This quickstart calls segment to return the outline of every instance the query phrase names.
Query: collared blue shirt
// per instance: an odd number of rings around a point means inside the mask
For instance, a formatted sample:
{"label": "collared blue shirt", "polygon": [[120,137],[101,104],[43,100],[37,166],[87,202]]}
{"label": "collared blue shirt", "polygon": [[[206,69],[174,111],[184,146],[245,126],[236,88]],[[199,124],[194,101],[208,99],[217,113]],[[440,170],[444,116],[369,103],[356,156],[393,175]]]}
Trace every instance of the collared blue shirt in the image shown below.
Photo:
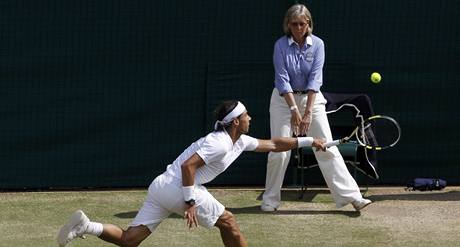
{"label": "collared blue shirt", "polygon": [[306,41],[303,47],[299,48],[298,44],[291,38],[293,37],[284,36],[277,40],[274,47],[273,61],[275,73],[275,81],[274,83],[280,94],[296,91],[302,91],[311,90],[317,92],[319,91],[323,81],[323,66],[325,58],[324,43],[321,39],[314,35],[306,36]]}

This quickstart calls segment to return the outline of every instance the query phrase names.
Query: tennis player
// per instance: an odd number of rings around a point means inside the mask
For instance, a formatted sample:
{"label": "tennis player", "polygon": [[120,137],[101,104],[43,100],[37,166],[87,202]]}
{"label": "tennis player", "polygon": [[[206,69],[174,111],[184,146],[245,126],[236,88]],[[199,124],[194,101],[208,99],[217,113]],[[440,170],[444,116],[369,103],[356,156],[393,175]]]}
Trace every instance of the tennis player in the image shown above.
{"label": "tennis player", "polygon": [[235,100],[223,102],[216,110],[217,121],[215,122],[214,131],[194,142],[160,175],[149,185],[148,194],[143,205],[126,231],[112,224],[103,224],[91,221],[80,209],[73,214],[67,224],[60,229],[57,239],[59,246],[64,246],[77,237],[81,237],[85,234],[94,235],[105,241],[121,246],[137,246],[152,233],[163,220],[173,213],[181,215],[185,218],[189,228],[201,225],[208,228],[215,226],[219,228],[223,242],[225,246],[247,246],[247,242],[240,230],[232,213],[226,210],[224,206],[212,196],[202,184],[208,183],[226,170],[243,151],[268,152],[279,152],[306,146],[312,146],[319,150],[325,151],[324,140],[310,137],[301,137],[297,138],[283,137],[266,140],[256,139],[247,135],[251,118],[242,103]]}

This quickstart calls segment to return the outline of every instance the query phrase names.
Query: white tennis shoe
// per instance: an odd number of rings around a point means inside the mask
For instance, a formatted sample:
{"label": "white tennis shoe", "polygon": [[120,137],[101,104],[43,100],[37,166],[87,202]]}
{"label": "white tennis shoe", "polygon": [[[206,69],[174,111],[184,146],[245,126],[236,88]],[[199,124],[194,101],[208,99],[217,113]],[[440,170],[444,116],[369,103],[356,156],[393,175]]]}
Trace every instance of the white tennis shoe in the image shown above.
{"label": "white tennis shoe", "polygon": [[354,201],[352,203],[353,206],[356,211],[359,211],[363,209],[372,203],[372,201],[371,200],[362,198],[362,199]]}
{"label": "white tennis shoe", "polygon": [[60,230],[58,234],[57,241],[57,242],[60,247],[64,247],[65,246],[71,241],[75,238],[78,237],[84,238],[83,234],[84,234],[87,228],[90,221],[83,211],[79,210],[74,213],[73,214],[67,224],[64,225]]}

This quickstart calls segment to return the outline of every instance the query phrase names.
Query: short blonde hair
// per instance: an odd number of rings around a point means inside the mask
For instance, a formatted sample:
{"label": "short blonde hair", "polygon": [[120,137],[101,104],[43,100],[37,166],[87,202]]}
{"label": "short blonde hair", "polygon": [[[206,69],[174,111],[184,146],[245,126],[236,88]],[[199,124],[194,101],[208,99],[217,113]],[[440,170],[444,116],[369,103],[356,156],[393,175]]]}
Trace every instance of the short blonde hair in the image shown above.
{"label": "short blonde hair", "polygon": [[306,6],[302,4],[296,4],[292,6],[286,11],[286,13],[284,19],[283,26],[283,30],[286,35],[291,36],[292,36],[291,32],[288,25],[289,25],[290,20],[294,19],[295,18],[302,17],[306,18],[307,21],[309,26],[307,30],[306,36],[311,35],[313,30],[313,22],[312,17],[310,12]]}

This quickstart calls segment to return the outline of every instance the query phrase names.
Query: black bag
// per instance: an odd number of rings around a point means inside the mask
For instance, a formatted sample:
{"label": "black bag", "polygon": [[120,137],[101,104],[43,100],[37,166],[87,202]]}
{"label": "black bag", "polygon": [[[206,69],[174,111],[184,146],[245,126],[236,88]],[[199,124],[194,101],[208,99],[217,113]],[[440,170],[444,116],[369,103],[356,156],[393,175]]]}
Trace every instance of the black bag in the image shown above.
{"label": "black bag", "polygon": [[441,190],[446,187],[447,184],[445,180],[441,179],[433,178],[415,178],[413,182],[409,182],[406,189],[409,190],[429,191],[436,190]]}

